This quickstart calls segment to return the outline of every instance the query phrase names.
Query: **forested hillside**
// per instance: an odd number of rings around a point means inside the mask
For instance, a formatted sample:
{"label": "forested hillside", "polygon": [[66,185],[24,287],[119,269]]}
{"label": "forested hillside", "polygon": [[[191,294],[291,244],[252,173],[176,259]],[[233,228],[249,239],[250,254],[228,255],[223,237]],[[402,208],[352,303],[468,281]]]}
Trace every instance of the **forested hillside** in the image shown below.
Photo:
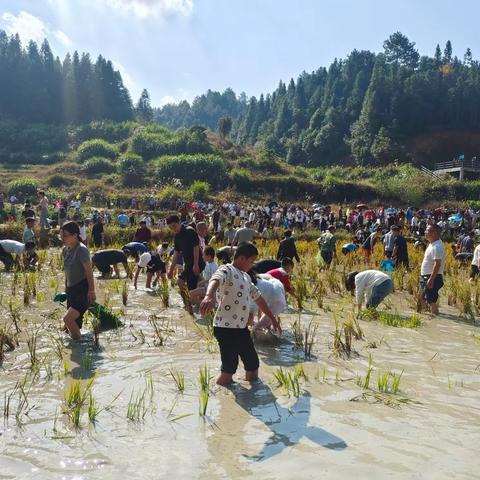
{"label": "forested hillside", "polygon": [[[433,56],[420,56],[413,42],[397,31],[384,42],[384,51],[378,54],[354,50],[345,60],[335,60],[328,69],[323,67],[312,73],[304,73],[287,84],[282,81],[273,93],[250,98],[245,106],[243,97],[237,99],[231,90],[222,94],[210,92],[196,99],[191,106],[186,101],[177,106],[167,105],[155,114],[157,120],[174,128],[200,123],[212,128],[222,116],[229,115],[233,120],[231,138],[242,145],[261,145],[287,158],[288,162],[295,165],[318,166],[338,163],[387,164],[394,160],[433,163],[464,152],[465,156],[480,154],[480,139],[478,135],[469,135],[480,128],[480,65],[468,48],[461,59],[453,55],[451,41],[447,42],[443,50],[437,45]],[[225,95],[232,101],[225,102]]]}
{"label": "forested hillside", "polygon": [[0,116],[2,120],[8,119],[18,122],[56,124],[82,124],[97,120],[106,120],[123,121],[133,119],[133,108],[129,93],[123,84],[120,73],[113,68],[112,63],[101,56],[93,63],[89,55],[85,53],[80,55],[75,51],[73,55],[67,54],[63,61],[53,55],[47,40],[40,47],[32,40],[24,49],[18,35],[10,36],[0,29]]}

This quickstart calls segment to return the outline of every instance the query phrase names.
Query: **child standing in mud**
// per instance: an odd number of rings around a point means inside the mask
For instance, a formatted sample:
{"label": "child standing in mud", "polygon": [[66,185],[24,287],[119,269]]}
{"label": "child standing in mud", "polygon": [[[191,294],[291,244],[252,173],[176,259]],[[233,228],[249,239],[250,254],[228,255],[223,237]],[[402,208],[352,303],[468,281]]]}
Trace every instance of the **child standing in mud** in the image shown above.
{"label": "child standing in mud", "polygon": [[201,315],[205,315],[214,308],[217,290],[219,294],[219,304],[213,321],[214,333],[219,345],[221,357],[221,373],[216,382],[219,385],[225,386],[233,382],[233,376],[236,372],[240,356],[245,368],[247,381],[252,381],[258,379],[259,360],[247,325],[249,316],[249,304],[250,298],[257,304],[261,311],[271,319],[274,329],[281,333],[281,327],[257,288],[252,283],[250,277],[246,272],[251,269],[258,254],[258,249],[250,242],[240,244],[235,253],[233,263],[221,266],[212,276],[209,283],[206,295],[200,306]]}

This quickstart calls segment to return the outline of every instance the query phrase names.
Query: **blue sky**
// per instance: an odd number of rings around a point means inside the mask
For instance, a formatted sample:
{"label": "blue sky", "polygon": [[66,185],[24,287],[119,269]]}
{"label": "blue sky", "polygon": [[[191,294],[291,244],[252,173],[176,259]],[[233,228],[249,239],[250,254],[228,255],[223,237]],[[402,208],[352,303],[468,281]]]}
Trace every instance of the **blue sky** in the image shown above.
{"label": "blue sky", "polygon": [[467,47],[471,48],[475,58],[480,58],[480,37],[477,32],[480,3],[476,0],[299,0],[294,1],[280,0],[0,0],[0,27],[10,32],[18,31],[24,41],[48,38],[55,53],[62,58],[67,51],[89,52],[94,59],[99,53],[112,60],[121,72],[135,102],[143,87],[148,88],[154,105],[160,105],[169,101],[190,100],[209,89],[222,91],[229,86],[239,93],[244,90],[248,96],[272,91],[281,79],[288,82],[291,77],[295,78],[303,71],[312,71],[321,66],[328,66],[335,57],[344,58],[353,48],[380,51],[384,40],[397,29],[416,42],[420,53],[432,55],[437,42],[443,47],[448,38],[452,41],[455,54],[462,58]]}

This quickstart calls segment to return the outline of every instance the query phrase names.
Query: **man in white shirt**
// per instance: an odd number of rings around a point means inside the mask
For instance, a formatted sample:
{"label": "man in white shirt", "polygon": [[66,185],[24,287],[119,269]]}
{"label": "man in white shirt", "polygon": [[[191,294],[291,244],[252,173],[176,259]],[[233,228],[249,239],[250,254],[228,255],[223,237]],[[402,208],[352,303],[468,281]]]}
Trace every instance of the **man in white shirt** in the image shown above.
{"label": "man in white shirt", "polygon": [[445,251],[443,243],[440,238],[441,229],[437,224],[427,226],[425,237],[428,240],[429,244],[425,252],[421,267],[421,280],[420,284],[423,291],[423,297],[428,304],[431,312],[436,316],[439,312],[438,301],[439,295],[439,291],[443,286],[443,275],[445,263]]}
{"label": "man in white shirt", "polygon": [[[10,271],[13,265],[15,264],[19,265],[19,261],[20,257],[25,251],[25,246],[23,243],[13,240],[6,239],[4,240],[0,240],[0,261],[4,263],[6,271]],[[12,253],[16,254],[15,261],[13,257]]]}
{"label": "man in white shirt", "polygon": [[367,308],[376,308],[393,290],[393,283],[391,278],[386,274],[377,270],[367,270],[360,272],[352,272],[346,275],[345,280],[345,286],[348,291],[355,291],[356,303],[359,314],[361,310],[365,298]]}

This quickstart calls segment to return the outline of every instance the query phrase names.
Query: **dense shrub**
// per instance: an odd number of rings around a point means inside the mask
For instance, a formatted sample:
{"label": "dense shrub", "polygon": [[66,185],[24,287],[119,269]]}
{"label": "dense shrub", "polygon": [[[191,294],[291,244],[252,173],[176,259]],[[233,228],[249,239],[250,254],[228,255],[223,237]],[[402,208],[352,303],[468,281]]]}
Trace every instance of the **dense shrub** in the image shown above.
{"label": "dense shrub", "polygon": [[88,174],[108,173],[112,173],[116,171],[116,167],[113,162],[106,158],[100,157],[92,157],[85,162],[83,166],[83,170]]}
{"label": "dense shrub", "polygon": [[158,128],[149,126],[145,129],[136,133],[131,140],[131,148],[134,153],[142,156],[146,161],[164,155],[170,155],[190,153],[207,153],[211,151],[205,132],[193,128],[189,130],[185,129],[173,132],[163,127]]}
{"label": "dense shrub", "polygon": [[70,186],[74,183],[74,179],[70,177],[60,174],[52,174],[47,181],[48,186],[56,188],[61,187],[66,187]]}
{"label": "dense shrub", "polygon": [[192,184],[188,190],[189,197],[193,200],[197,200],[204,201],[208,199],[210,192],[210,187],[209,183],[204,181],[196,180]]}
{"label": "dense shrub", "polygon": [[232,184],[238,191],[243,192],[248,192],[251,188],[251,179],[252,175],[248,170],[241,168],[243,169],[233,169],[230,173],[230,180]]}
{"label": "dense shrub", "polygon": [[121,176],[123,185],[128,187],[132,187],[141,186],[145,184],[145,175],[146,171],[144,163],[142,158],[138,155],[132,153],[128,153],[120,157],[118,165],[118,172]]}
{"label": "dense shrub", "polygon": [[9,184],[8,193],[10,195],[16,195],[17,197],[20,192],[27,197],[31,197],[36,196],[39,188],[39,184],[35,179],[29,178],[24,178],[13,181]]}
{"label": "dense shrub", "polygon": [[157,173],[160,180],[172,179],[174,178],[179,179],[188,186],[196,180],[209,182],[216,187],[220,187],[224,186],[226,177],[226,167],[224,162],[221,157],[211,154],[188,155],[187,154],[174,156],[164,156],[157,159],[155,164],[157,168]]}
{"label": "dense shrub", "polygon": [[90,158],[95,157],[103,157],[111,160],[115,159],[118,153],[117,148],[113,145],[106,141],[101,139],[96,139],[83,142],[79,147],[77,151],[77,156],[78,160],[82,162]]}
{"label": "dense shrub", "polygon": [[108,142],[116,143],[127,139],[133,132],[138,125],[136,122],[122,122],[118,123],[103,121],[99,122],[92,122],[88,124],[80,126],[75,133],[76,133],[76,142],[79,144],[88,140],[97,139],[102,139]]}
{"label": "dense shrub", "polygon": [[159,191],[158,196],[159,201],[164,204],[166,202],[172,202],[181,199],[185,198],[185,190],[180,188],[173,185],[167,185]]}
{"label": "dense shrub", "polygon": [[68,142],[68,136],[67,127],[49,124],[21,124],[14,121],[5,120],[0,122],[0,145],[8,147],[8,152],[18,152],[35,153],[38,157],[51,152],[66,150]]}

